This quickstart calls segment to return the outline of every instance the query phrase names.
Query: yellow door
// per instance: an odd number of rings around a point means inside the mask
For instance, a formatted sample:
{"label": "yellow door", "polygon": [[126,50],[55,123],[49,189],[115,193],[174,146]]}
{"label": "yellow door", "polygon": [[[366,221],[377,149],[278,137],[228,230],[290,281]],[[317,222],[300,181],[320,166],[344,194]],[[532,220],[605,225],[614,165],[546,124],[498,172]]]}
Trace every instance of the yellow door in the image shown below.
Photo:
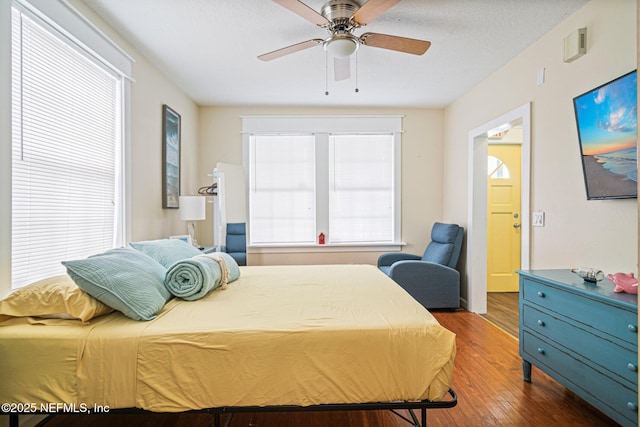
{"label": "yellow door", "polygon": [[515,271],[520,268],[521,246],[521,229],[520,194],[521,184],[520,161],[521,149],[520,145],[504,144],[488,145],[488,208],[487,231],[487,292],[518,292],[518,277]]}

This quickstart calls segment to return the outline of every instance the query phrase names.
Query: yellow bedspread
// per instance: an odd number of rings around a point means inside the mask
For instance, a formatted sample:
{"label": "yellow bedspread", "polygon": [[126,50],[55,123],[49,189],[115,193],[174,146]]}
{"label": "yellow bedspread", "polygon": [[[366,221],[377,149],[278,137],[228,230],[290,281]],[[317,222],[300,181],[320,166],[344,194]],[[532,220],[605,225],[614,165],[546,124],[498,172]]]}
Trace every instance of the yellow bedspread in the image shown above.
{"label": "yellow bedspread", "polygon": [[455,335],[438,324],[431,314],[386,276],[372,266],[360,265],[312,266],[242,267],[240,279],[230,284],[226,290],[217,289],[199,301],[171,300],[156,319],[148,322],[133,321],[116,312],[93,320],[88,326],[72,321],[44,321],[47,325],[18,324],[0,327],[0,402],[52,402],[107,405],[111,408],[135,407],[170,412],[225,406],[307,405],[329,403],[354,403],[425,399],[442,400],[450,386],[455,350]]}

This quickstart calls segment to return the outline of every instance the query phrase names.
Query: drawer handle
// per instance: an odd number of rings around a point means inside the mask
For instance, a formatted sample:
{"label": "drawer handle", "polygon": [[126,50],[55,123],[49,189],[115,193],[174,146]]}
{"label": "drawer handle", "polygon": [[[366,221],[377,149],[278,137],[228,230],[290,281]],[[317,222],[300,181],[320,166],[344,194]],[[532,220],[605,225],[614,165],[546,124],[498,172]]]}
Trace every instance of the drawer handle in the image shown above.
{"label": "drawer handle", "polygon": [[539,291],[538,290],[537,294],[539,297],[544,298],[545,298],[545,294],[543,292]]}
{"label": "drawer handle", "polygon": [[629,324],[628,327],[629,331],[633,332],[637,332],[637,326],[632,324]]}
{"label": "drawer handle", "polygon": [[546,354],[545,353],[545,350],[542,348],[537,348],[537,352],[542,355]]}
{"label": "drawer handle", "polygon": [[637,372],[637,366],[632,363],[629,363],[627,366],[627,367],[630,371]]}
{"label": "drawer handle", "polygon": [[627,406],[627,408],[633,411],[637,411],[638,408],[636,404],[632,402],[628,402],[626,406]]}
{"label": "drawer handle", "polygon": [[543,327],[545,326],[545,322],[543,320],[539,320],[537,321],[538,325]]}

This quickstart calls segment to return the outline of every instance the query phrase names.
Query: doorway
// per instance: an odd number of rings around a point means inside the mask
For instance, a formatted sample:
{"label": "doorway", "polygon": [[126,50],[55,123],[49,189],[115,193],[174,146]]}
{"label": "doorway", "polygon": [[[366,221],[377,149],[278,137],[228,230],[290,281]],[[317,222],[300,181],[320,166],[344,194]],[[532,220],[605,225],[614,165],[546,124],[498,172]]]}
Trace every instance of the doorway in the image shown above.
{"label": "doorway", "polygon": [[530,104],[528,103],[469,132],[469,152],[468,165],[469,169],[468,186],[467,263],[468,279],[467,310],[478,313],[486,313],[487,307],[487,212],[488,206],[487,199],[488,195],[487,182],[487,161],[489,141],[489,135],[518,126],[522,126],[521,163],[521,182],[520,247],[520,265],[522,269],[529,269],[530,202],[530,137],[531,133],[530,116]]}
{"label": "doorway", "polygon": [[518,275],[514,272],[520,268],[521,248],[521,143],[521,126],[516,126],[493,136],[489,136],[488,155],[487,188],[487,292],[519,292]]}

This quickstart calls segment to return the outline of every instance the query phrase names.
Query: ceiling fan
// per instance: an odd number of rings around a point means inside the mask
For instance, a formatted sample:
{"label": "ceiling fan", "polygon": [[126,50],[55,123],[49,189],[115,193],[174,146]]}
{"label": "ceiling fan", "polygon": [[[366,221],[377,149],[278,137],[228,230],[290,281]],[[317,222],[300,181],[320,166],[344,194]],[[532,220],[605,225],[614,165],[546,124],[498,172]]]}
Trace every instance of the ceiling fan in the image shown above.
{"label": "ceiling fan", "polygon": [[316,25],[323,28],[330,34],[326,39],[316,38],[292,45],[258,56],[260,60],[269,61],[318,45],[322,45],[327,53],[331,54],[334,58],[334,66],[335,80],[343,80],[350,77],[350,62],[349,57],[356,52],[361,45],[387,49],[417,55],[423,55],[430,46],[431,42],[421,40],[390,35],[368,32],[358,36],[352,34],[355,30],[370,23],[401,0],[368,0],[363,4],[358,0],[330,0],[324,5],[319,13],[301,1],[297,0],[273,0],[277,3]]}

